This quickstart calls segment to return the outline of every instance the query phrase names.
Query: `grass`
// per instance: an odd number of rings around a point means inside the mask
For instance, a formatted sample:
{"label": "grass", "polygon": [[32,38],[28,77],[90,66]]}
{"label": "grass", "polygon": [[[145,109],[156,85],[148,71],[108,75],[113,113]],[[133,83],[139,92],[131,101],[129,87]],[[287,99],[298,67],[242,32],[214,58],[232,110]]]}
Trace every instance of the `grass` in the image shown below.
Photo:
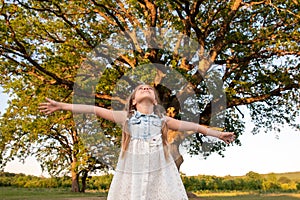
{"label": "grass", "polygon": [[[299,200],[300,198],[300,193],[270,193],[266,194],[252,193],[241,193],[235,192],[237,193],[231,192],[229,193],[219,193],[203,194],[199,195],[199,196],[201,200]],[[196,198],[194,199],[189,199],[192,200],[197,200]]]}
{"label": "grass", "polygon": [[106,195],[103,193],[97,192],[75,193],[71,192],[70,189],[66,189],[46,188],[26,188],[6,187],[0,187],[0,199],[3,200],[53,200],[68,199],[72,199],[76,198],[81,199],[95,197],[102,197]]}
{"label": "grass", "polygon": [[[3,200],[106,200],[105,193],[89,191],[85,193],[73,193],[68,189],[61,189],[49,188],[51,189],[43,188],[27,188],[5,187],[0,187],[0,199]],[[190,200],[300,200],[300,193],[271,193],[265,194],[253,193],[231,192],[225,193],[204,193],[198,194],[199,198],[190,198]]]}

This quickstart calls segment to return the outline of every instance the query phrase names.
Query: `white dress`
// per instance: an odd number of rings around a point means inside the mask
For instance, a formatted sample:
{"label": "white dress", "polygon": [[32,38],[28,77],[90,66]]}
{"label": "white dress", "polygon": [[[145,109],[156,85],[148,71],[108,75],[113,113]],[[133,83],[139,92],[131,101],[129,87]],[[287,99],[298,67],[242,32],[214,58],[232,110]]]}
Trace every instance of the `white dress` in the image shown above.
{"label": "white dress", "polygon": [[116,169],[109,191],[107,200],[188,200],[187,194],[172,156],[165,157],[161,134],[161,128],[162,120],[158,116],[153,114],[149,115],[145,115],[138,112],[135,112],[133,116],[128,120],[128,125],[131,136],[131,140],[125,153],[124,156],[120,156],[118,162]]}

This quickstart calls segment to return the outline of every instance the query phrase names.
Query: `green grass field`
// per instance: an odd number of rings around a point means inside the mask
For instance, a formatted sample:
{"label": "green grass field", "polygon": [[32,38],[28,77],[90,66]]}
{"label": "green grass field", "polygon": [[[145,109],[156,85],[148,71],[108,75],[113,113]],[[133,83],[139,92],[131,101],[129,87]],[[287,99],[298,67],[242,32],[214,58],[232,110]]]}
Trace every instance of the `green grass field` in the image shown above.
{"label": "green grass field", "polygon": [[[0,187],[0,199],[3,200],[106,200],[104,193],[98,192],[87,192],[83,194],[81,193],[73,193],[69,190],[63,189],[56,189],[50,188],[52,189],[40,188],[26,188],[4,187]],[[269,194],[260,194],[238,193],[231,192],[229,193],[219,193],[199,194],[199,198],[190,198],[190,200],[300,200],[300,193],[291,193]]]}
{"label": "green grass field", "polygon": [[90,199],[93,197],[98,197],[97,199],[101,199],[100,197],[105,197],[105,194],[99,192],[95,192],[77,193],[70,192],[70,189],[66,189],[44,188],[26,188],[4,187],[0,187],[0,199],[3,200],[50,200],[71,199]]}
{"label": "green grass field", "polygon": [[[204,195],[199,195],[199,200],[299,200],[300,198],[300,194],[298,193],[288,193],[268,194],[252,194],[246,193],[242,194],[226,193],[214,193],[216,194]],[[192,200],[197,200],[197,198],[193,199],[189,199]]]}

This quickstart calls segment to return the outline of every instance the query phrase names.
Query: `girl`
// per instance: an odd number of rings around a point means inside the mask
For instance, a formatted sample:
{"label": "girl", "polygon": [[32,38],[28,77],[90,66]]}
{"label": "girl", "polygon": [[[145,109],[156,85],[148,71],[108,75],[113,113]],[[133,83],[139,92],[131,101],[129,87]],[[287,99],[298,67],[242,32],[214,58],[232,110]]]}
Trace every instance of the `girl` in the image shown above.
{"label": "girl", "polygon": [[122,124],[123,128],[122,141],[122,149],[108,195],[108,200],[187,200],[188,198],[176,166],[174,161],[170,155],[168,150],[167,135],[168,129],[183,131],[192,131],[219,138],[228,144],[235,139],[234,133],[230,132],[222,132],[216,131],[195,123],[179,120],[163,115],[158,108],[158,96],[153,87],[146,85],[138,85],[129,98],[127,107],[125,111],[113,111],[100,107],[78,104],[69,104],[55,101],[47,98],[47,103],[40,104],[41,112],[49,114],[58,110],[65,110],[80,113],[92,113],[98,116],[114,122]]}

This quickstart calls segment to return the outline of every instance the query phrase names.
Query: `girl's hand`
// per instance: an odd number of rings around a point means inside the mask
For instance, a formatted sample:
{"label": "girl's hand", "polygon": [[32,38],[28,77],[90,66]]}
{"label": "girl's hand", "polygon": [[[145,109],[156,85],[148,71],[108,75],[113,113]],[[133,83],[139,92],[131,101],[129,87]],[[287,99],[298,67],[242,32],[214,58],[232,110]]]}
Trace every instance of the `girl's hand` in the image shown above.
{"label": "girl's hand", "polygon": [[233,132],[220,132],[219,139],[223,140],[226,144],[228,144],[234,141],[236,136],[235,135]]}
{"label": "girl's hand", "polygon": [[39,104],[39,110],[44,113],[47,114],[47,115],[52,113],[61,109],[61,107],[60,103],[48,98],[46,98],[47,102],[46,102]]}

